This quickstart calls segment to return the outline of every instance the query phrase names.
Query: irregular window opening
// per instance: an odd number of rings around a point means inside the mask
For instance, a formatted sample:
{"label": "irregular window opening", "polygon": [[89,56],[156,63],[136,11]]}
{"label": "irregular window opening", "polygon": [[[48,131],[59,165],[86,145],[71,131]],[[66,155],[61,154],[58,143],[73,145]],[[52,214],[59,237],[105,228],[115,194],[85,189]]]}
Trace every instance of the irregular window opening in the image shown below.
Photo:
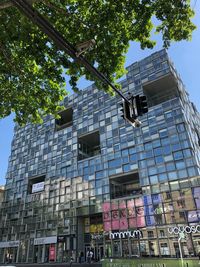
{"label": "irregular window opening", "polygon": [[161,78],[154,81],[148,82],[144,84],[143,85],[143,90],[144,94],[147,98],[148,102],[148,107],[151,107],[159,104],[169,100],[180,96],[180,93],[178,89],[177,83],[174,76],[171,73]]}
{"label": "irregular window opening", "polygon": [[82,160],[88,158],[93,157],[97,155],[101,154],[100,145],[100,137],[99,132],[96,132],[82,136],[78,138],[78,160]]}
{"label": "irregular window opening", "polygon": [[55,120],[55,125],[56,131],[58,131],[70,126],[72,126],[73,122],[73,109],[71,108],[69,108],[63,111],[59,112],[60,118]]}
{"label": "irregular window opening", "polygon": [[122,198],[122,197],[139,195],[142,194],[142,191],[139,180],[139,174],[136,172],[137,173],[133,173],[121,176],[114,177],[110,178],[110,195],[111,199]]}
{"label": "irregular window opening", "polygon": [[29,178],[28,185],[28,191],[27,189],[28,194],[32,194],[40,192],[44,190],[44,186],[45,176],[41,176],[37,177],[33,177]]}

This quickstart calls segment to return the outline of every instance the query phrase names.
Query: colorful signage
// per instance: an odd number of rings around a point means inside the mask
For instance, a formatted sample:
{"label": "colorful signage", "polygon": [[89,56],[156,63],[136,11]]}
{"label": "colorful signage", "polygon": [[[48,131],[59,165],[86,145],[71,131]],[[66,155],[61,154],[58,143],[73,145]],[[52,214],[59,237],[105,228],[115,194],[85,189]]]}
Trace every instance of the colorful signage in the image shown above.
{"label": "colorful signage", "polygon": [[129,200],[127,202],[123,200],[119,202],[115,201],[105,203],[104,202],[102,207],[103,213],[103,221],[104,231],[119,230],[127,230],[128,228],[132,228],[143,227],[147,224],[145,224],[144,211],[144,207],[143,198],[139,197],[141,198],[137,198]]}
{"label": "colorful signage", "polygon": [[123,238],[137,238],[142,237],[142,234],[140,230],[135,230],[131,231],[127,230],[129,231],[120,232],[116,232],[112,233],[112,232],[109,233],[109,237],[110,239]]}
{"label": "colorful signage", "polygon": [[110,237],[109,238],[109,239],[126,238],[138,238],[142,237],[142,232],[139,230],[126,230],[128,231],[111,232],[106,232],[95,234],[91,234],[91,239],[95,240],[99,240],[106,236]]}
{"label": "colorful signage", "polygon": [[131,229],[136,229],[148,226],[163,225],[167,223],[172,224],[177,223],[175,224],[183,223],[183,219],[180,214],[180,210],[184,215],[186,220],[190,223],[198,223],[200,220],[200,186],[192,189],[184,189],[177,191],[165,192],[142,196],[125,200],[125,199],[113,200],[106,202],[102,204],[103,218],[103,230],[107,232],[112,231],[121,231]]}
{"label": "colorful signage", "polygon": [[56,258],[55,247],[56,246],[52,245],[49,247],[49,261],[55,261]]}
{"label": "colorful signage", "polygon": [[200,225],[195,225],[197,226],[184,226],[172,227],[168,228],[168,232],[171,234],[173,234],[177,235],[183,233],[189,234],[192,233],[200,233]]}

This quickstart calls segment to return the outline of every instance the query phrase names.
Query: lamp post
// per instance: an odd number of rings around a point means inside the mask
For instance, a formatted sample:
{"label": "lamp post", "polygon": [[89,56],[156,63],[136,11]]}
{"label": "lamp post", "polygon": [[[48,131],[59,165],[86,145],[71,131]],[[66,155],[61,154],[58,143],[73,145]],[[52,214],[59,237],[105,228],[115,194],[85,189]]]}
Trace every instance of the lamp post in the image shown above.
{"label": "lamp post", "polygon": [[180,256],[182,265],[183,267],[183,256],[181,244],[181,239],[184,239],[185,238],[185,234],[183,232],[179,233],[179,235],[178,241]]}

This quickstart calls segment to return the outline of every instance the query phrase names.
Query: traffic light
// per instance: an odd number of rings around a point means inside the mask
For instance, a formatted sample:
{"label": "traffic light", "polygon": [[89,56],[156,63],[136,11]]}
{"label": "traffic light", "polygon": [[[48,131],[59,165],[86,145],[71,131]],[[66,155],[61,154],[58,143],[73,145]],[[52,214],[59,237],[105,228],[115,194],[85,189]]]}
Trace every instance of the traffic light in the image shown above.
{"label": "traffic light", "polygon": [[134,97],[132,96],[129,100],[131,101],[129,102],[128,100],[124,100],[123,98],[123,103],[120,104],[122,108],[119,110],[122,111],[122,116],[121,114],[122,118],[123,118],[127,121],[134,127],[138,127],[142,124],[141,123],[137,118],[135,114],[134,101],[133,103]]}
{"label": "traffic light", "polygon": [[124,100],[123,99],[123,103],[120,104],[122,108],[120,110],[122,113],[121,117],[124,119],[126,119],[130,117],[130,111],[129,102]]}
{"label": "traffic light", "polygon": [[136,95],[135,98],[136,108],[137,112],[137,116],[140,116],[148,112],[148,107],[147,98],[146,96],[142,96]]}

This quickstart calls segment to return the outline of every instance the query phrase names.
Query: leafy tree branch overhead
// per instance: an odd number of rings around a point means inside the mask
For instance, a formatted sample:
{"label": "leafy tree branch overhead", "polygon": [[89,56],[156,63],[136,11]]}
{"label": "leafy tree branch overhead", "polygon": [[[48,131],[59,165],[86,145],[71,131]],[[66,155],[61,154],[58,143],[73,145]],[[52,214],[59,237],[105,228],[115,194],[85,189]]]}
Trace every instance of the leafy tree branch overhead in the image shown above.
{"label": "leafy tree branch overhead", "polygon": [[[164,47],[168,47],[171,41],[190,40],[195,26],[190,19],[194,16],[189,0],[95,0],[84,0],[80,1],[74,0],[31,0],[32,5],[74,46],[89,40],[95,40],[95,44],[84,53],[84,57],[108,78],[113,83],[125,73],[124,65],[125,57],[130,41],[140,42],[142,48],[151,48],[156,44],[150,37],[152,30],[162,34]],[[21,124],[28,122],[41,122],[44,115],[49,114],[56,115],[60,109],[59,103],[67,94],[65,83],[64,73],[70,76],[70,83],[74,91],[77,91],[77,81],[84,74],[88,80],[95,81],[99,89],[103,90],[112,94],[112,90],[101,83],[93,75],[62,51],[35,25],[16,8],[12,5],[12,1],[0,0],[0,119],[8,116],[11,112],[15,112],[16,116],[15,120]],[[160,24],[155,26],[152,21],[154,15]]]}

